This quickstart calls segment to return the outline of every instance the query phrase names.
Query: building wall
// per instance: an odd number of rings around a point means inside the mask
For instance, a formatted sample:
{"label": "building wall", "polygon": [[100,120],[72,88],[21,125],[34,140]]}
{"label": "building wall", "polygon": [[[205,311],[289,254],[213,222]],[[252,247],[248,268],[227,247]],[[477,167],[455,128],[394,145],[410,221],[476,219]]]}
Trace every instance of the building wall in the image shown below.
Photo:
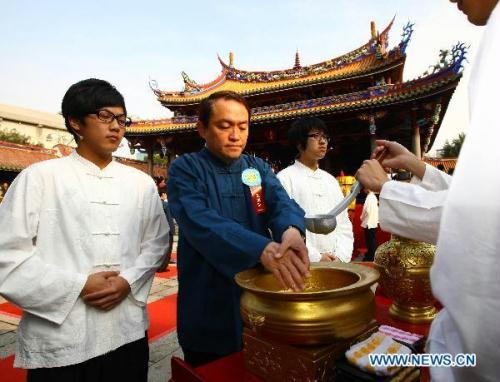
{"label": "building wall", "polygon": [[52,148],[58,144],[69,145],[75,147],[76,145],[71,134],[65,129],[64,120],[61,115],[42,112],[9,105],[0,105],[0,130],[8,132],[17,132],[30,138],[30,143],[34,145],[40,144],[46,148]]}

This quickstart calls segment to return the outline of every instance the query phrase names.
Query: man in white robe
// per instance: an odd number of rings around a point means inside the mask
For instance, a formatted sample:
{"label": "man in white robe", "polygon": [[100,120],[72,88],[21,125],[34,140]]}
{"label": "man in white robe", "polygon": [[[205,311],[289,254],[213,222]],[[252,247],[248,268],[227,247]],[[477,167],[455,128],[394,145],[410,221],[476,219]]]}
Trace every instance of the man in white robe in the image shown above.
{"label": "man in white robe", "polygon": [[140,171],[113,161],[111,155],[118,147],[129,122],[122,95],[110,84],[101,80],[91,79],[82,81],[70,87],[63,100],[62,111],[68,129],[77,139],[78,147],[70,156],[38,163],[22,171],[13,183],[0,207],[0,254],[0,295],[23,309],[23,316],[17,331],[18,343],[14,366],[28,369],[28,381],[98,381],[123,380],[146,381],[148,366],[148,346],[145,334],[149,324],[146,309],[147,299],[155,271],[161,263],[168,246],[168,226],[153,179]]}
{"label": "man in white robe", "polygon": [[[327,128],[323,121],[317,118],[308,117],[300,119],[294,122],[287,133],[291,146],[297,149],[299,154],[294,164],[279,172],[277,176],[290,197],[295,200],[307,215],[324,214],[334,208],[344,197],[337,180],[330,174],[319,168],[319,161],[325,157],[329,140]],[[353,249],[353,230],[346,210],[337,217],[337,226],[335,231],[326,235],[316,234],[306,230],[306,241],[310,262],[338,260],[344,262],[350,262]]]}
{"label": "man in white robe", "polygon": [[375,193],[370,190],[365,189],[364,192],[366,192],[366,198],[363,207],[361,215],[361,226],[364,230],[365,240],[367,251],[362,261],[373,261],[375,252],[377,247],[376,242],[376,233],[379,221],[378,216],[378,201]]}
{"label": "man in white robe", "polygon": [[476,366],[467,368],[459,367],[431,367],[431,376],[434,381],[498,381],[500,373],[500,353],[498,348],[500,343],[500,255],[500,203],[498,203],[500,151],[498,145],[500,134],[497,112],[498,103],[496,94],[500,86],[500,8],[495,0],[458,0],[458,8],[466,13],[472,24],[487,25],[472,73],[469,92],[470,98],[470,127],[453,178],[414,159],[393,142],[379,141],[375,155],[384,146],[390,151],[383,163],[384,167],[409,168],[419,179],[416,185],[388,182],[382,179],[381,166],[374,160],[367,161],[358,172],[358,178],[366,187],[376,190],[381,188],[380,201],[380,221],[382,228],[414,239],[437,243],[437,252],[431,272],[431,282],[433,293],[444,307],[432,324],[428,344],[428,351],[434,353],[472,353],[476,354]]}

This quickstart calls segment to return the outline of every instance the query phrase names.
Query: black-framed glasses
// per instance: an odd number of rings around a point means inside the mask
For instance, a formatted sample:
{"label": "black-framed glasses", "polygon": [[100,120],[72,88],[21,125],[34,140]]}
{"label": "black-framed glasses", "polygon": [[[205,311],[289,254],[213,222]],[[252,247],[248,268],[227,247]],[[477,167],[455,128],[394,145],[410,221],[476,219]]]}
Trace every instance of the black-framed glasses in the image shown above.
{"label": "black-framed glasses", "polygon": [[312,133],[307,135],[308,138],[311,138],[319,142],[322,140],[326,142],[327,143],[329,143],[331,139],[330,136],[324,134],[318,133]]}
{"label": "black-framed glasses", "polygon": [[106,109],[101,109],[92,114],[96,115],[99,120],[105,123],[111,124],[115,118],[119,126],[123,128],[128,127],[132,124],[132,120],[124,114],[116,115],[108,110]]}

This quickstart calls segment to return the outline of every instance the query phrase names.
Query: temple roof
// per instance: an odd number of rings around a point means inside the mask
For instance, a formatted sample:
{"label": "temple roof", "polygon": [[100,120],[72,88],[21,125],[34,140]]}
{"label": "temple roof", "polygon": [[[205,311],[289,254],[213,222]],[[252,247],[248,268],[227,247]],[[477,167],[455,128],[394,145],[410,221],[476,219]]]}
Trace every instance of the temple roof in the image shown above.
{"label": "temple roof", "polygon": [[183,91],[163,91],[151,86],[160,102],[166,106],[173,105],[191,104],[199,102],[215,91],[232,90],[246,96],[266,92],[299,87],[312,84],[328,82],[357,77],[379,71],[385,71],[399,65],[403,65],[405,56],[404,49],[401,44],[387,52],[389,32],[394,22],[394,17],[389,25],[380,33],[370,39],[367,43],[356,49],[341,56],[308,66],[301,66],[297,52],[294,67],[289,69],[274,71],[248,71],[237,69],[232,65],[232,54],[228,65],[219,56],[219,61],[222,67],[222,72],[216,79],[206,84],[198,84],[183,72],[185,88]]}
{"label": "temple roof", "polygon": [[437,168],[440,164],[444,167],[444,171],[448,173],[449,169],[453,169],[456,167],[457,159],[459,158],[442,158],[424,157],[423,160],[427,163]]}
{"label": "temple roof", "polygon": [[0,141],[0,170],[3,170],[19,172],[30,165],[42,161],[50,159],[54,159],[58,157],[56,150],[43,148],[36,146],[15,144],[10,142]]}
{"label": "temple roof", "polygon": [[[51,149],[47,149],[42,147],[29,145],[23,145],[4,141],[0,141],[0,170],[7,171],[19,172],[31,165],[45,160],[54,159],[68,155],[73,151],[72,147],[60,144]],[[128,166],[133,167],[148,174],[148,164],[142,161],[118,157],[114,157],[117,161]],[[154,176],[160,177],[166,175],[166,166],[160,165],[154,165]]]}
{"label": "temple roof", "polygon": [[[320,98],[261,107],[253,108],[251,119],[253,124],[271,121],[294,119],[304,115],[325,114],[333,114],[347,111],[381,107],[410,101],[440,93],[454,88],[461,76],[460,69],[460,62],[444,67],[432,74],[421,77],[414,80],[392,85],[388,84],[372,87],[362,91]],[[195,129],[197,117],[180,116],[166,119],[141,121],[134,122],[126,131],[128,136],[156,134],[168,132],[178,132]]]}

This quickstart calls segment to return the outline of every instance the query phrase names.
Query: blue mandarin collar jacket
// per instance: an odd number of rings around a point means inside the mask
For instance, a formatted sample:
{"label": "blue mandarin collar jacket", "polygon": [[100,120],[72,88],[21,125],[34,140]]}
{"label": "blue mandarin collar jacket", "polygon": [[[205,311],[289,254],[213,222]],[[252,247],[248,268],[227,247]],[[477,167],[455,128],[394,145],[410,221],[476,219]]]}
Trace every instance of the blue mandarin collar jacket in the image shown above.
{"label": "blue mandarin collar jacket", "polygon": [[[178,304],[178,337],[182,348],[200,352],[228,354],[242,349],[242,322],[239,310],[241,290],[234,281],[234,276],[241,271],[256,266],[266,245],[273,240],[280,243],[283,232],[291,225],[304,232],[304,212],[287,194],[268,164],[259,158],[244,154],[228,166],[204,148],[199,152],[182,155],[171,164],[168,178],[169,206],[179,226],[178,261],[179,281]],[[267,209],[262,215],[255,212],[249,187],[242,182],[242,172],[249,168],[256,169],[261,174],[264,199]]]}

